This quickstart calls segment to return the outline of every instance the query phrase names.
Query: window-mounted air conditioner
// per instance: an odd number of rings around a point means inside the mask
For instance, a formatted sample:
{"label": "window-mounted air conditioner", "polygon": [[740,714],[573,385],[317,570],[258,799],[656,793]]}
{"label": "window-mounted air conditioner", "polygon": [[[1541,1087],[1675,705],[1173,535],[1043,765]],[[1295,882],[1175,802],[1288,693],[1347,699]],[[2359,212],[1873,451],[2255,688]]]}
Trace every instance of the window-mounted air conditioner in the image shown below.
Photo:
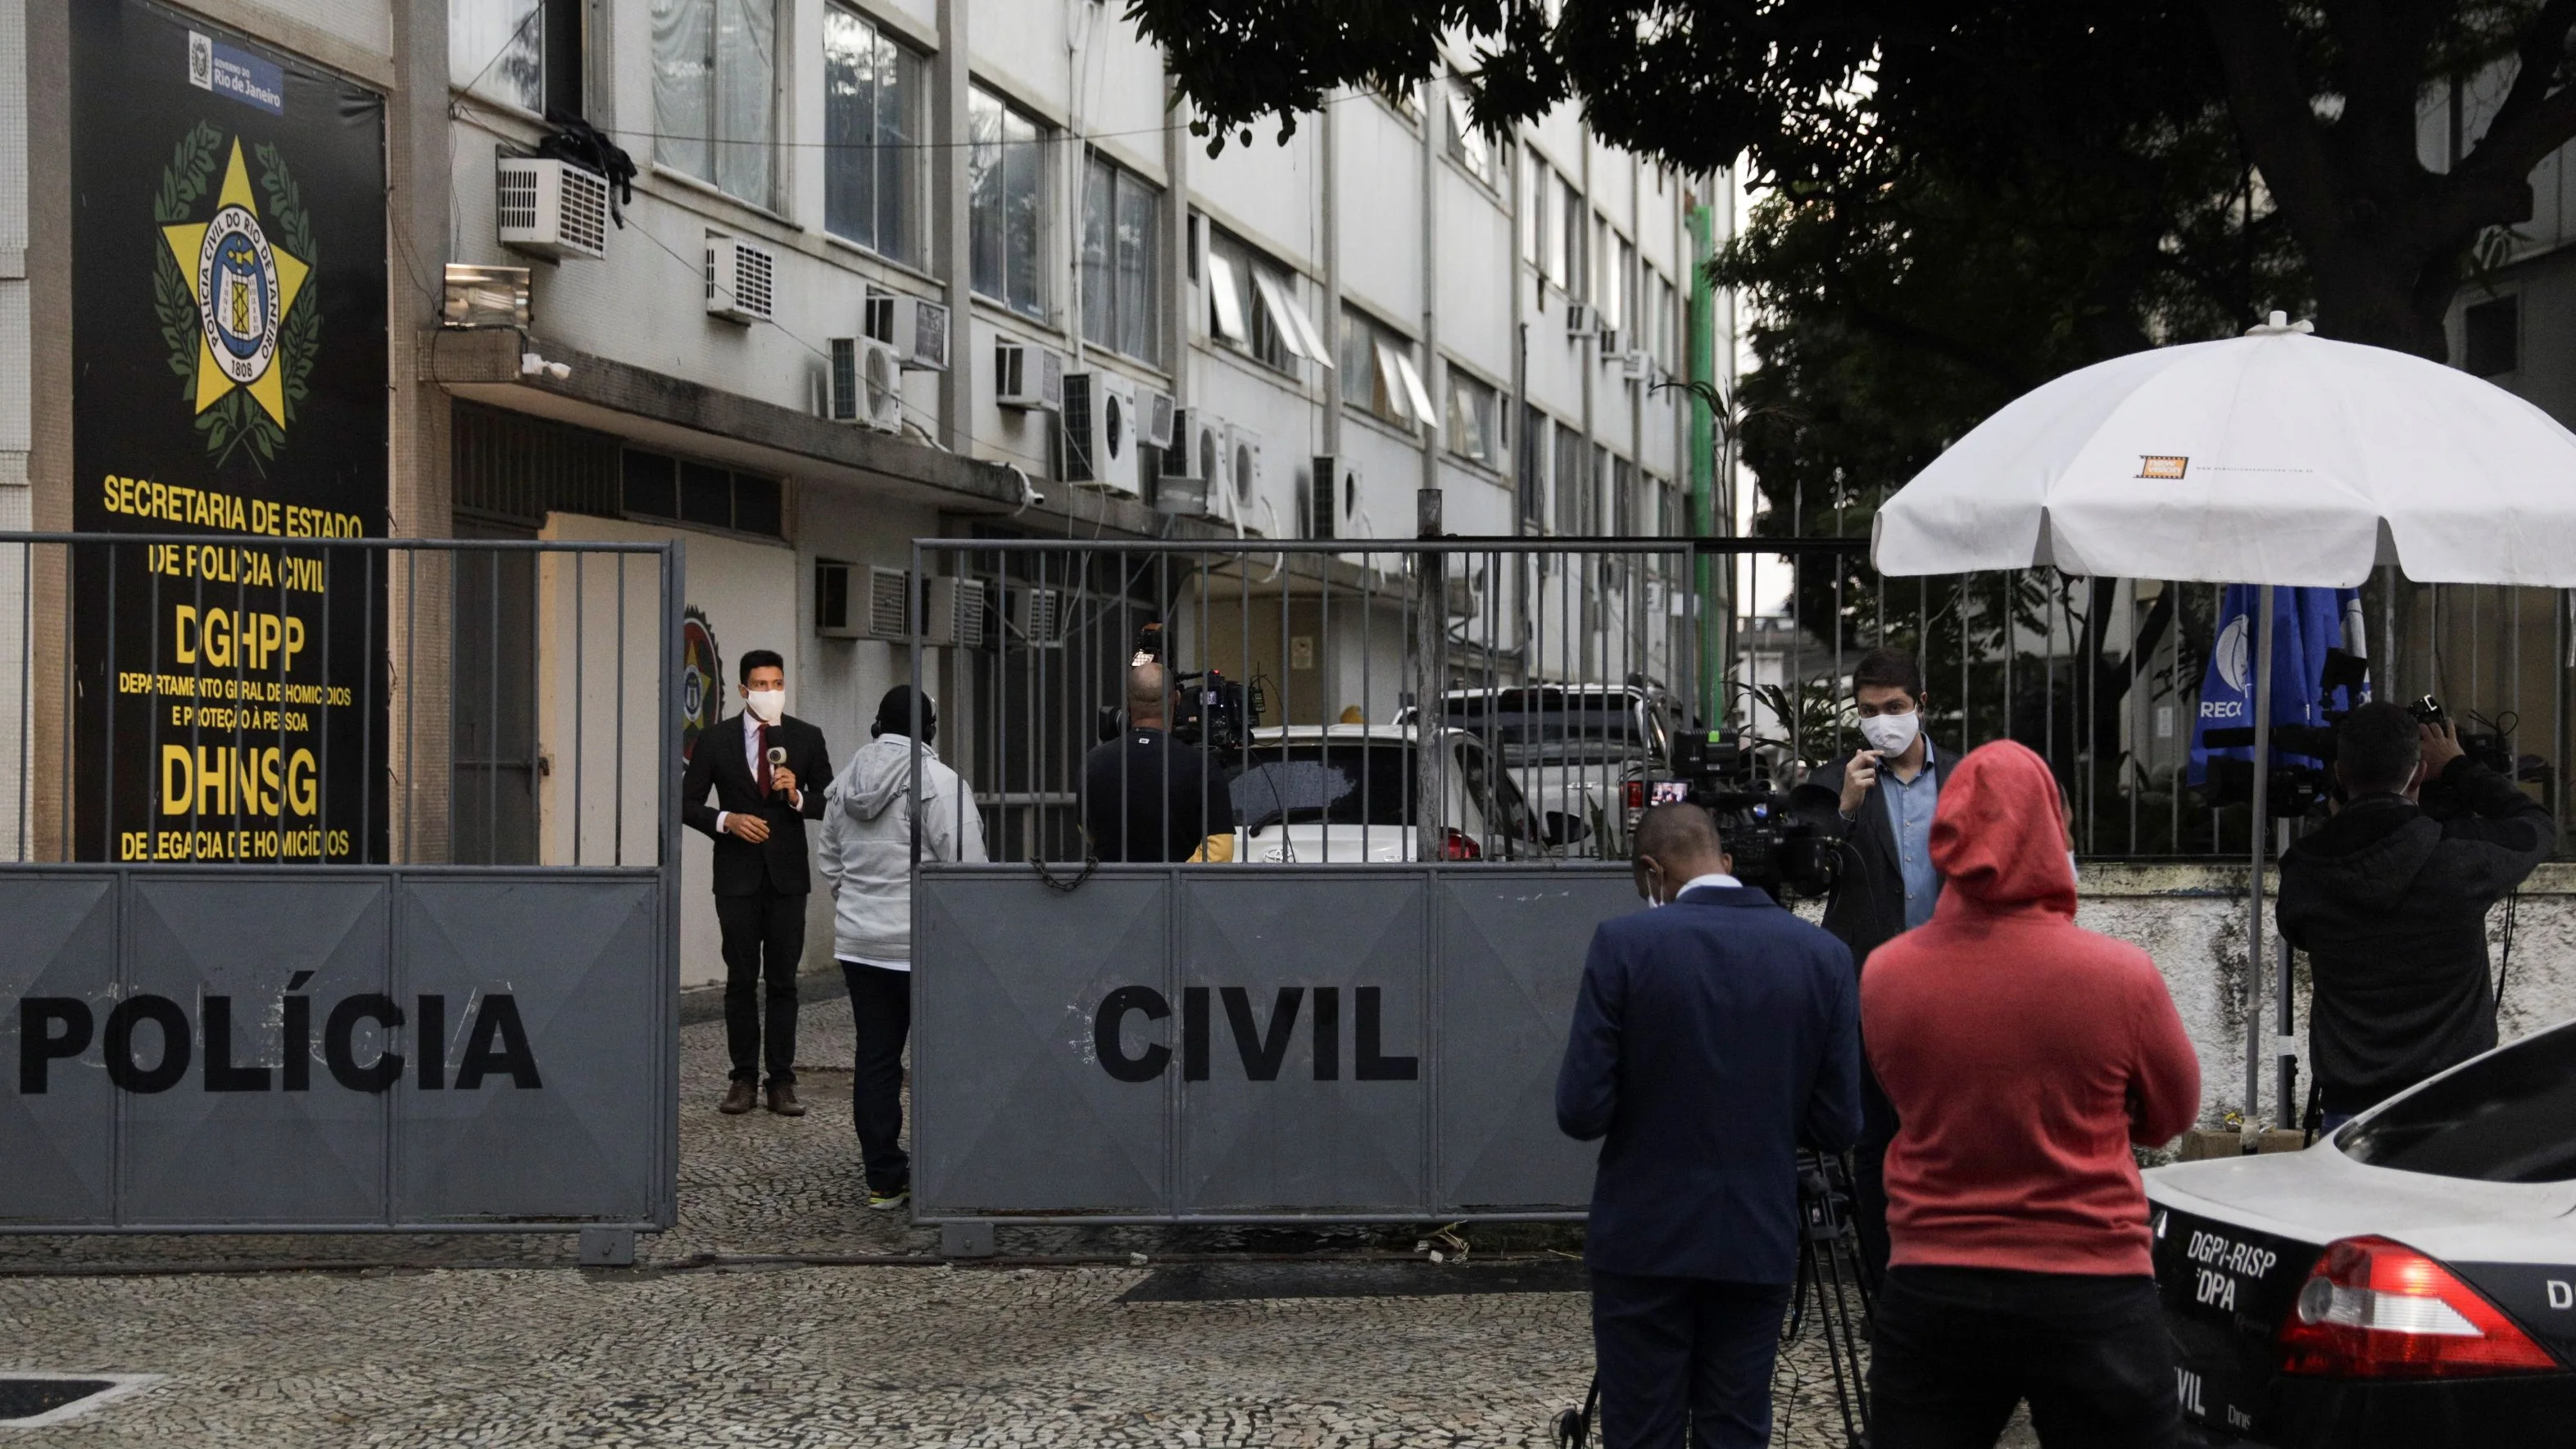
{"label": "window-mounted air conditioner", "polygon": [[1653,369],[1650,356],[1643,349],[1631,349],[1621,357],[1621,376],[1625,381],[1644,381],[1651,377]]}
{"label": "window-mounted air conditioner", "polygon": [[830,339],[830,417],[835,422],[853,423],[883,432],[900,432],[904,415],[901,372],[894,347],[873,337]]}
{"label": "window-mounted air conditioner", "polygon": [[743,324],[770,321],[775,313],[776,254],[754,242],[710,229],[705,235],[704,264],[705,309],[709,315]]}
{"label": "window-mounted air conditioner", "polygon": [[948,369],[949,312],[944,304],[872,288],[866,297],[865,335],[889,345],[902,368],[943,371]]}
{"label": "window-mounted air conditioner", "polygon": [[907,641],[910,637],[910,609],[912,590],[912,577],[908,570],[872,565],[867,572],[868,588],[860,637],[890,641]]}
{"label": "window-mounted air conditioner", "polygon": [[1159,511],[1184,516],[1198,516],[1220,512],[1224,501],[1222,488],[1224,424],[1197,408],[1175,408],[1170,425],[1170,438],[1162,447],[1155,505]]}
{"label": "window-mounted air conditioner", "polygon": [[1568,301],[1565,310],[1565,331],[1569,338],[1582,338],[1594,335],[1601,330],[1598,309],[1587,303]]}
{"label": "window-mounted air conditioner", "polygon": [[980,580],[943,576],[930,577],[924,591],[924,644],[934,647],[979,647],[985,642],[987,586]]}
{"label": "window-mounted air conditioner", "polygon": [[502,157],[496,167],[496,202],[499,243],[531,254],[556,259],[568,257],[603,258],[609,221],[609,184],[599,174],[563,160],[527,157]]}
{"label": "window-mounted air conditioner", "polygon": [[1063,381],[1063,404],[1058,425],[1060,443],[1059,476],[1067,481],[1096,487],[1131,498],[1141,494],[1136,383],[1110,372],[1094,370],[1067,374]]}
{"label": "window-mounted air conditioner", "polygon": [[1066,599],[1063,590],[1036,586],[1014,585],[1007,590],[1005,620],[1008,635],[1022,644],[1038,647],[1053,647],[1062,644]]}
{"label": "window-mounted air conditioner", "polygon": [[1060,353],[1039,345],[1006,339],[995,343],[995,400],[999,406],[1060,412],[1064,403],[1064,359]]}
{"label": "window-mounted air conditioner", "polygon": [[1623,358],[1625,350],[1624,339],[1621,329],[1605,324],[1599,331],[1599,357],[1605,364],[1617,362]]}

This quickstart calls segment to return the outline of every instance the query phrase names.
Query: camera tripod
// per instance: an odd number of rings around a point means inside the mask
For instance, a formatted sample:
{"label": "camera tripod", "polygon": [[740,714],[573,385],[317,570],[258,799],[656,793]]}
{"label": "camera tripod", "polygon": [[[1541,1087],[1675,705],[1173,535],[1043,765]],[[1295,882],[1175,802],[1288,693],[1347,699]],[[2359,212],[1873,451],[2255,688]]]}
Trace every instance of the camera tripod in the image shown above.
{"label": "camera tripod", "polygon": [[[1781,1335],[1784,1346],[1803,1336],[1811,1315],[1826,1348],[1847,1449],[1869,1449],[1869,1420],[1860,1332],[1872,1313],[1871,1297],[1861,1265],[1856,1230],[1846,1212],[1852,1196],[1849,1171],[1842,1157],[1801,1150],[1797,1155],[1800,1226],[1798,1263]],[[1593,1437],[1599,1409],[1600,1385],[1596,1374],[1579,1409],[1561,1410],[1553,1425],[1553,1439],[1563,1449],[1587,1449]]]}

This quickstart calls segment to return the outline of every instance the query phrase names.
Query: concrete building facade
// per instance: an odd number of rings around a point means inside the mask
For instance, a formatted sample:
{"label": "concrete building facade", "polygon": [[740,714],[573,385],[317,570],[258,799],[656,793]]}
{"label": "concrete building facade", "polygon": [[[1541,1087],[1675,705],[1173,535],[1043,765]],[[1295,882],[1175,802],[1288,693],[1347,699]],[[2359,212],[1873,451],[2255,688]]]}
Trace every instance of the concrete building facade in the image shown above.
{"label": "concrete building facade", "polygon": [[[1402,96],[1343,93],[1293,127],[1208,150],[1173,99],[1157,51],[1097,0],[205,0],[161,13],[225,46],[312,67],[384,98],[385,526],[393,536],[687,541],[689,598],[729,672],[742,649],[776,647],[790,659],[790,709],[854,748],[882,689],[910,675],[905,645],[820,631],[818,570],[905,567],[917,536],[1411,537],[1419,489],[1440,490],[1445,530],[1472,535],[1684,533],[1691,464],[1684,373],[1693,207],[1713,205],[1716,178],[1685,178],[1599,142],[1570,107],[1504,137],[1476,133],[1451,75]],[[0,72],[24,79],[0,105],[0,528],[72,524],[71,368],[43,339],[71,336],[72,115],[68,0],[0,0]],[[1022,405],[1052,366],[1085,389],[1133,387],[1140,413],[1215,422],[1223,450],[1203,508],[1164,491],[1154,451],[1126,487],[1068,479],[1065,411]],[[632,188],[588,247],[529,241],[503,193],[577,121],[633,162]],[[430,745],[397,765],[416,849],[547,849],[575,832],[548,820],[548,775],[511,780],[510,819],[447,818],[455,760]],[[913,360],[877,427],[835,420],[834,354],[899,325]],[[526,327],[442,327],[450,265],[527,269]],[[399,641],[395,685],[435,708],[466,643],[445,631]],[[714,926],[691,889],[688,972],[715,975]],[[522,679],[539,736],[563,710],[557,684]],[[1390,670],[1375,694],[1346,701],[1381,720],[1396,706]],[[527,595],[537,616],[559,613],[560,589],[540,582]],[[971,697],[952,659],[930,676]],[[705,842],[691,839],[690,874],[703,880]]]}

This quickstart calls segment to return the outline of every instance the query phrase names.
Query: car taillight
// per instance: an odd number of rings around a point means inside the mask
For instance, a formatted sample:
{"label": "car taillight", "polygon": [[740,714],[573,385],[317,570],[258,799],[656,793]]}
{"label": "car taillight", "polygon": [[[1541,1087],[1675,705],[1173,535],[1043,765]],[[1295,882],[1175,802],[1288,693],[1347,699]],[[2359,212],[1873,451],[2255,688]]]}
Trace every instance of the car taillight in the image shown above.
{"label": "car taillight", "polygon": [[1624,786],[1625,806],[1630,810],[1642,810],[1645,806],[1647,785],[1641,780],[1628,780]]}
{"label": "car taillight", "polygon": [[1442,849],[1442,859],[1452,861],[1471,861],[1481,859],[1483,852],[1475,840],[1453,828],[1446,831]]}
{"label": "car taillight", "polygon": [[2279,1334],[2285,1374],[2354,1378],[2442,1378],[2559,1370],[2561,1365],[2489,1301],[2434,1259],[2393,1241],[2375,1236],[2341,1240],[2331,1244],[2312,1270]]}

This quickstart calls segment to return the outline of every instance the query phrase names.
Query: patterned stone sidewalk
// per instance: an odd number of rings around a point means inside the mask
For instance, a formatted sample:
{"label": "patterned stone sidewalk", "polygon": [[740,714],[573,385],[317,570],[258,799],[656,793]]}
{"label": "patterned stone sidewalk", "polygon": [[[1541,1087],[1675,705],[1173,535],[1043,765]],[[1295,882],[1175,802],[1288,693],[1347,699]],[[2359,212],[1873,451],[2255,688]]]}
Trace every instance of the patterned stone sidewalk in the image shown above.
{"label": "patterned stone sidewalk", "polygon": [[[685,1030],[682,1220],[633,1270],[571,1271],[572,1240],[552,1235],[410,1240],[270,1237],[1,1240],[0,1368],[168,1374],[154,1389],[52,1429],[0,1432],[0,1446],[749,1445],[1545,1445],[1554,1413],[1579,1401],[1590,1367],[1585,1299],[1561,1256],[1487,1262],[1492,1247],[1541,1248],[1540,1238],[1491,1235],[1465,1267],[1349,1260],[1355,1254],[1406,1256],[1410,1233],[1006,1232],[1005,1254],[1113,1257],[1116,1266],[939,1266],[934,1235],[863,1207],[843,1071],[807,1073],[808,1118],[720,1117],[721,1027],[707,1022]],[[1842,1433],[1822,1352],[1805,1342],[1785,1353],[1778,1383],[1784,1444],[1838,1447]],[[1164,1257],[1251,1251],[1336,1253],[1344,1262],[1198,1269],[1126,1265],[1128,1252]],[[817,1001],[806,1012],[803,1055],[826,1064],[847,1059],[847,1006]],[[212,1273],[173,1268],[282,1262],[318,1270]],[[812,1266],[831,1256],[910,1258],[904,1266]],[[740,1262],[759,1255],[799,1255],[806,1264]]]}

